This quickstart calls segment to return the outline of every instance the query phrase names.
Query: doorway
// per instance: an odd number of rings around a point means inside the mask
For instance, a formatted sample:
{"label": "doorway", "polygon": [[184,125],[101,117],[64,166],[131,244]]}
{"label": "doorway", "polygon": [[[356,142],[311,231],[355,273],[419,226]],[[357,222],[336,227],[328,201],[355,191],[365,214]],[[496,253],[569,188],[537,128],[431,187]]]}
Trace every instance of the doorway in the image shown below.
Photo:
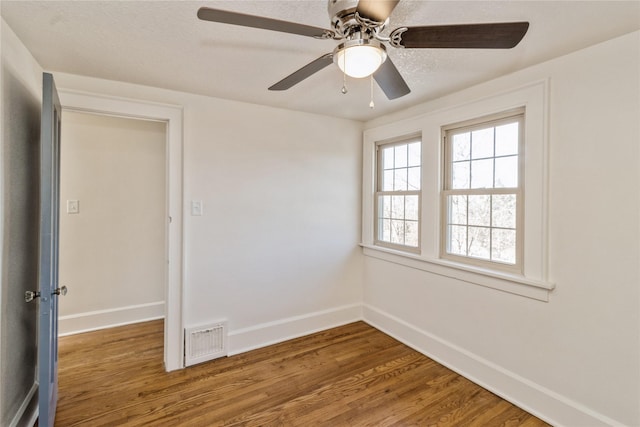
{"label": "doorway", "polygon": [[[164,364],[167,371],[184,368],[183,353],[182,289],[182,256],[183,252],[182,221],[182,142],[182,107],[164,104],[159,104],[60,89],[59,94],[64,112],[91,113],[130,119],[138,119],[163,122],[165,126],[166,138],[164,147],[165,157],[165,188],[166,192],[165,205],[166,240],[165,249],[166,258],[164,296]],[[67,199],[63,200],[65,213],[67,208]],[[82,200],[77,207],[82,212]],[[71,293],[73,284],[68,283]]]}
{"label": "doorway", "polygon": [[61,144],[60,223],[60,282],[71,286],[73,290],[60,301],[59,334],[65,335],[156,319],[164,317],[166,254],[166,122],[143,120],[64,110]]}

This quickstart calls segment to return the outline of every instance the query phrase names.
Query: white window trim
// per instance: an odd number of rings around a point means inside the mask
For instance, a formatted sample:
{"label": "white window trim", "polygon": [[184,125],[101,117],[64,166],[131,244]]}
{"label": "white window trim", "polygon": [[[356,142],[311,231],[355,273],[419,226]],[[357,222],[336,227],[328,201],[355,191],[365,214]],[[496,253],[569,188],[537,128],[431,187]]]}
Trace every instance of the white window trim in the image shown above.
{"label": "white window trim", "polygon": [[[548,218],[548,120],[549,80],[543,80],[502,93],[470,102],[430,112],[411,118],[365,130],[363,149],[363,197],[362,246],[365,255],[463,281],[548,302],[548,295],[556,286],[548,281]],[[524,201],[524,253],[522,274],[511,274],[468,265],[440,258],[441,222],[442,155],[441,132],[442,127],[452,123],[461,122],[522,107],[525,107],[525,141],[526,163],[524,180],[527,196]],[[422,135],[421,253],[415,255],[374,245],[374,200],[376,172],[376,142],[418,133]]]}

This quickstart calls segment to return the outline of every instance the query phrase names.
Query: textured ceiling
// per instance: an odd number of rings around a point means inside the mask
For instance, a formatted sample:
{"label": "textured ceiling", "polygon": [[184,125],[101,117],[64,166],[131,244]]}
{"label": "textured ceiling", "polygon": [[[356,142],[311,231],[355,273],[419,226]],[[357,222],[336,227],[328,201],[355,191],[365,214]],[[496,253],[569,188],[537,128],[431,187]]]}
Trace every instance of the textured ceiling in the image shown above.
{"label": "textured ceiling", "polygon": [[325,28],[329,26],[326,1],[322,0],[272,1],[19,1],[1,0],[0,13],[44,69],[165,88],[223,98],[360,120],[369,120],[597,43],[640,28],[640,1],[421,1],[401,0],[391,17],[386,33],[399,26],[492,22],[530,21],[530,29],[522,42],[511,50],[388,49],[389,54],[412,90],[411,94],[393,101],[387,100],[379,88],[374,86],[375,109],[369,109],[369,79],[348,80],[349,93],[341,94],[342,75],[333,64],[285,92],[267,91],[269,86],[311,61],[332,50],[337,42],[262,30],[201,21],[195,16],[199,7],[204,6],[292,21]]}

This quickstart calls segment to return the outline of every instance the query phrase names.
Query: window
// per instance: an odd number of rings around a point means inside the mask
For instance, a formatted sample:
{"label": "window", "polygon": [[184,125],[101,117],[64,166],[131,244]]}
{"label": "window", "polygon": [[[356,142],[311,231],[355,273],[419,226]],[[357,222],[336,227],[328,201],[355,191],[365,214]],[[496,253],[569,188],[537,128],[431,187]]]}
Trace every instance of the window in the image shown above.
{"label": "window", "polygon": [[376,210],[375,239],[377,244],[403,250],[418,251],[420,239],[421,169],[421,139],[417,138],[390,143],[378,143],[377,148]]}
{"label": "window", "polygon": [[[428,108],[414,116],[377,122],[366,128],[363,135],[362,230],[362,248],[365,256],[473,284],[547,302],[555,285],[548,280],[548,216],[549,80],[541,80],[515,88],[507,88],[496,95],[492,89],[484,89],[484,98],[471,91],[466,102],[462,93],[435,104],[446,108]],[[384,173],[392,190],[396,169],[404,169],[403,163],[395,164],[395,151],[387,153],[387,161],[383,157],[383,148],[420,142],[420,189],[409,189],[407,172],[407,190],[393,192],[383,186]],[[398,200],[397,207],[403,202],[404,212],[395,212],[391,195],[418,196],[418,221],[407,215],[406,199]],[[409,238],[406,230],[418,226],[418,238]],[[393,235],[392,220],[401,233]],[[389,232],[385,235],[385,221]]]}
{"label": "window", "polygon": [[444,188],[442,194],[442,257],[458,261],[501,269],[521,271],[523,239],[522,213],[523,209],[523,134],[524,112],[520,110],[501,115],[444,127]]}

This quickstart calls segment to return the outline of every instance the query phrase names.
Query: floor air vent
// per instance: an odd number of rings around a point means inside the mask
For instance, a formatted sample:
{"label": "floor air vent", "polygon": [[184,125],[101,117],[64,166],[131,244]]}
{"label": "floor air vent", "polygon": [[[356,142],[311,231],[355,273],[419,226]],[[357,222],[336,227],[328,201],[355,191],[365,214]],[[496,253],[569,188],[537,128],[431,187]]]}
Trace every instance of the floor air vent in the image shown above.
{"label": "floor air vent", "polygon": [[227,355],[227,327],[226,322],[220,322],[215,324],[185,329],[185,366],[189,366],[200,363]]}

